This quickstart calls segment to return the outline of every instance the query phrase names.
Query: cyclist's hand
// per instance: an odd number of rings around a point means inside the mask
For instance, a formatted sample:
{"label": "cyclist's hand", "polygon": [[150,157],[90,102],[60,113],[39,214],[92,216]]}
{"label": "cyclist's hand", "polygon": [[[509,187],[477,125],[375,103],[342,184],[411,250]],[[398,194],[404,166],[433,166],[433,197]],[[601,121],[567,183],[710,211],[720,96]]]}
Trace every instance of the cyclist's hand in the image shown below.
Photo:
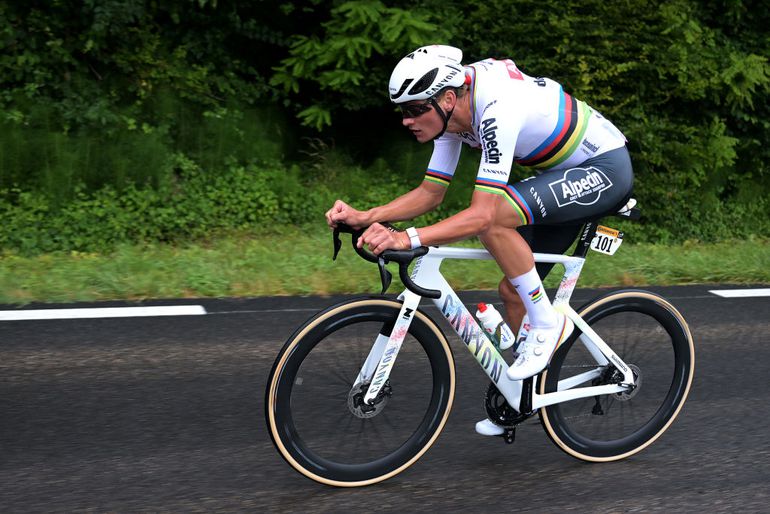
{"label": "cyclist's hand", "polygon": [[377,256],[384,251],[389,249],[400,250],[410,249],[411,245],[408,235],[404,232],[399,232],[391,230],[378,223],[374,223],[362,234],[357,243],[358,248],[362,248],[364,244],[368,245],[370,250]]}
{"label": "cyclist's hand", "polygon": [[330,228],[336,228],[338,223],[344,223],[353,228],[356,229],[360,228],[366,224],[365,214],[351,207],[341,200],[337,200],[332,208],[326,212],[325,217]]}

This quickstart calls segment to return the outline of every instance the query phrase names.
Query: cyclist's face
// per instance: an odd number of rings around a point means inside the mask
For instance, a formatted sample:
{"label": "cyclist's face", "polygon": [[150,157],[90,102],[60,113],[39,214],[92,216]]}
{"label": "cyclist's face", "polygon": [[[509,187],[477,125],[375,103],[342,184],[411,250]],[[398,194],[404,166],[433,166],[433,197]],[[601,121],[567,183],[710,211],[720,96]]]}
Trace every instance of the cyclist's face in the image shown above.
{"label": "cyclist's face", "polygon": [[411,131],[417,140],[422,143],[430,141],[443,129],[443,121],[430,102],[422,101],[418,101],[405,104],[401,107],[402,114],[402,124]]}

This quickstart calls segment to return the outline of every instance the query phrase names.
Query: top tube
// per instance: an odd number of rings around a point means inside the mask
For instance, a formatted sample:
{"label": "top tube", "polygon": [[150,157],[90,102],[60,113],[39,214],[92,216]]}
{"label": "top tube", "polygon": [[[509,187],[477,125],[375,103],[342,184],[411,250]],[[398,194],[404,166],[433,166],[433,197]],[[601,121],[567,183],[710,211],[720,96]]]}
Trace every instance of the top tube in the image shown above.
{"label": "top tube", "polygon": [[[427,256],[439,258],[452,259],[487,260],[494,260],[494,258],[486,249],[476,248],[465,248],[449,246],[430,247]],[[533,253],[536,262],[564,264],[575,261],[584,259],[583,257],[569,256],[560,254],[538,253]]]}

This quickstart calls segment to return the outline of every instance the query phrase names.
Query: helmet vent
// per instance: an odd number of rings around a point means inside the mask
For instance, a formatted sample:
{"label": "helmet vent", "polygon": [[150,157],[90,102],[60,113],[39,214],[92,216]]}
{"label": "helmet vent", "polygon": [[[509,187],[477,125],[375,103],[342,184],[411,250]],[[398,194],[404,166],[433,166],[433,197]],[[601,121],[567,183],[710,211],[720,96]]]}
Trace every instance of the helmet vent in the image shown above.
{"label": "helmet vent", "polygon": [[420,93],[428,89],[432,84],[437,75],[439,70],[438,68],[434,68],[421,77],[408,92],[409,95],[415,95]]}
{"label": "helmet vent", "polygon": [[401,96],[405,90],[413,81],[413,79],[409,78],[404,81],[401,86],[397,93],[393,94],[391,94],[391,99],[395,99]]}

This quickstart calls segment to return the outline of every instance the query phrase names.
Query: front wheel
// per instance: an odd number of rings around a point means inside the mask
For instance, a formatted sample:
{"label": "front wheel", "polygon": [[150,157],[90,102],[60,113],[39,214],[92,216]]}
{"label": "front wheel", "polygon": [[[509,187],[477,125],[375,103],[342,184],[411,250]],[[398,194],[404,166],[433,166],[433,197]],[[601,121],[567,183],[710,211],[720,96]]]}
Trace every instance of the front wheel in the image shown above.
{"label": "front wheel", "polygon": [[[280,352],[269,375],[266,396],[266,421],[274,444],[285,460],[300,473],[318,482],[336,486],[360,486],[372,484],[396,475],[410,466],[433,444],[446,422],[452,405],[455,387],[454,361],[448,342],[434,322],[419,310],[415,313],[388,380],[372,405],[365,405],[362,400],[372,378],[361,380],[359,374],[377,341],[380,353],[399,315],[402,303],[385,299],[356,300],[329,308],[311,319],[290,338]],[[376,365],[379,356],[368,360]]]}
{"label": "front wheel", "polygon": [[[645,291],[621,291],[604,296],[582,307],[578,313],[605,342],[629,365],[635,376],[636,388],[627,392],[579,399],[544,407],[540,412],[541,422],[552,441],[565,452],[581,460],[602,462],[618,460],[635,454],[654,442],[669,427],[680,411],[687,397],[694,375],[694,346],[688,326],[679,312],[663,298]],[[613,364],[598,362],[583,343],[580,330],[576,327],[574,333],[556,352],[547,371],[540,376],[539,388],[541,393],[555,392],[565,380],[593,370],[594,374],[590,382],[577,385],[586,386],[619,383],[622,375]]]}

